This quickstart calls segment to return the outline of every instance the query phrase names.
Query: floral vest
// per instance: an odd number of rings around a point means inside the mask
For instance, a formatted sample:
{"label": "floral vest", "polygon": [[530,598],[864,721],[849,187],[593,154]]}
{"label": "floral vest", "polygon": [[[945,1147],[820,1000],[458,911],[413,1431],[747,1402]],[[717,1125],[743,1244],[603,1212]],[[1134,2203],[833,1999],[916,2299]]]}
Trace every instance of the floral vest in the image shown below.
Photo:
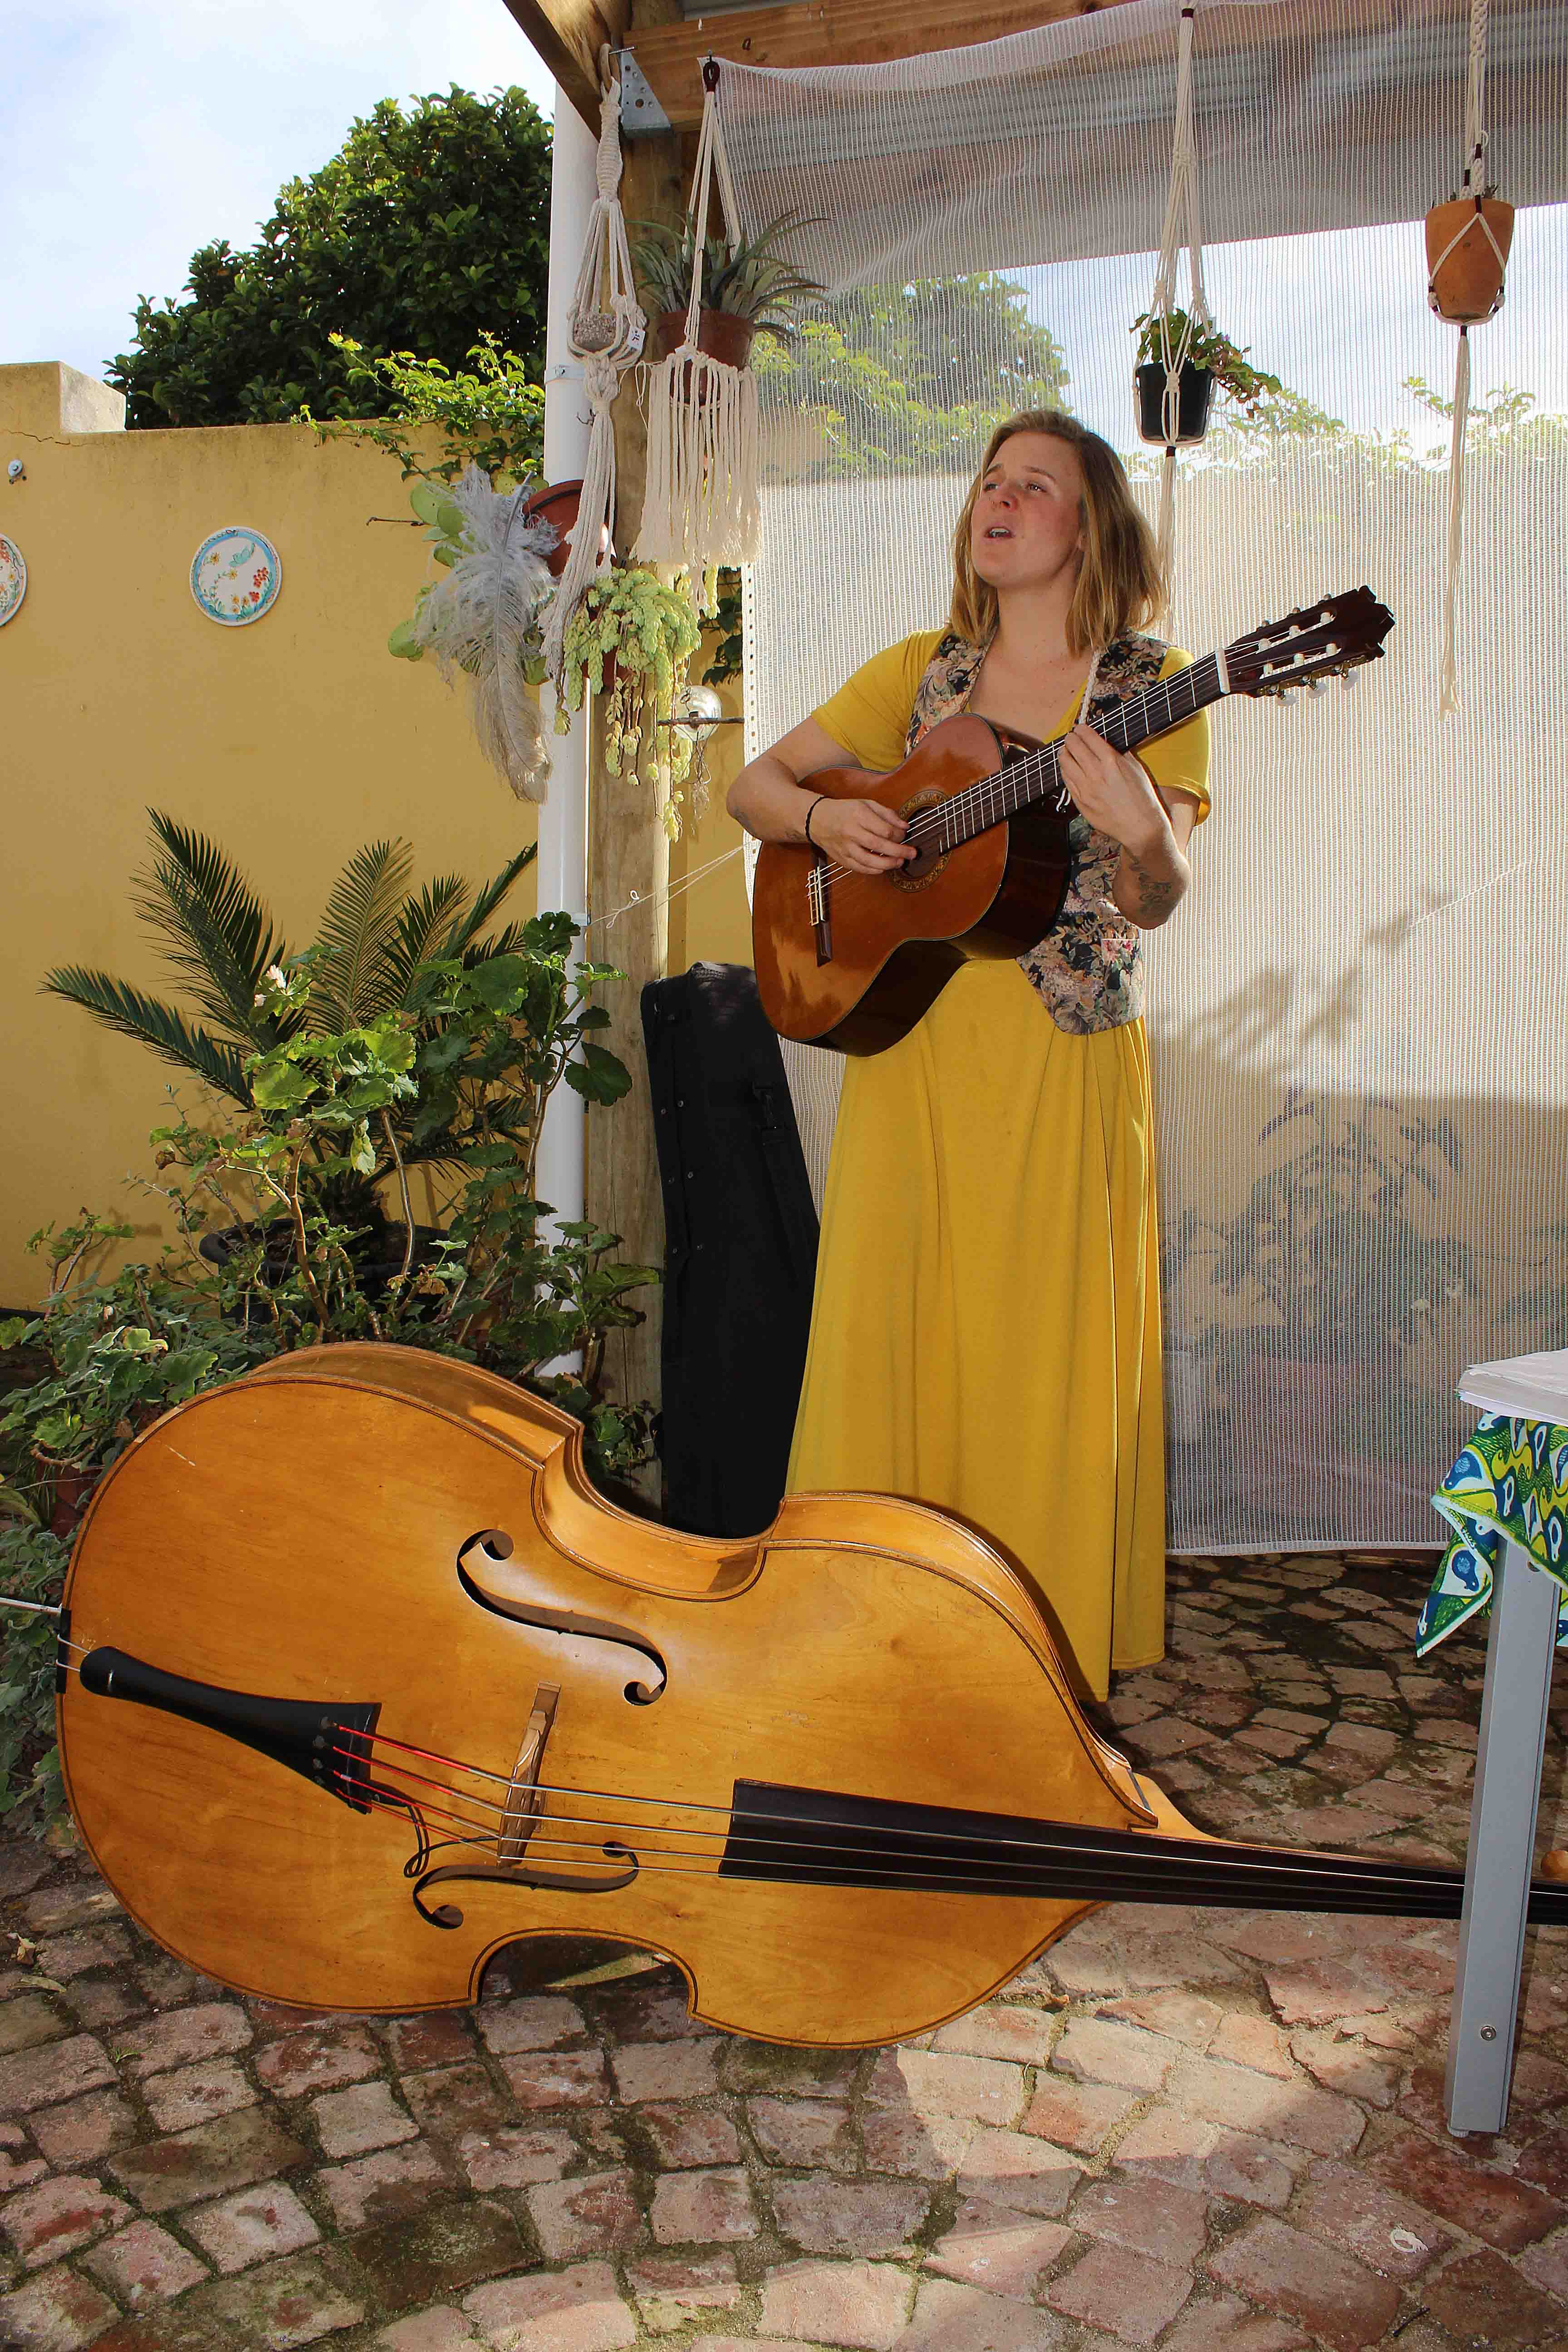
{"label": "floral vest", "polygon": [[[1121,1026],[1141,1016],[1145,1003],[1139,930],[1118,908],[1110,893],[1121,847],[1075,812],[1068,825],[1074,862],[1061,912],[1049,934],[1018,961],[1060,1030],[1084,1034]],[[932,727],[966,708],[987,650],[951,632],[942,636],[915,696],[905,750],[912,751]],[[1084,716],[1091,725],[1126,698],[1158,680],[1168,647],[1155,637],[1129,633],[1111,644],[1100,656],[1091,703]]]}

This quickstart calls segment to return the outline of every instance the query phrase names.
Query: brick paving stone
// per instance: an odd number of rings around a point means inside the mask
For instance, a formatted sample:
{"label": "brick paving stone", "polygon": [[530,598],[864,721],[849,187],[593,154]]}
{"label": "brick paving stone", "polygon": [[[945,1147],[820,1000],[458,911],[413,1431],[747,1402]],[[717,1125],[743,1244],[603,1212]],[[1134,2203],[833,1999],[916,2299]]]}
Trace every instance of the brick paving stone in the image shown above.
{"label": "brick paving stone", "polygon": [[43,1995],[26,1994],[0,2004],[0,2056],[63,2037],[69,2030],[59,2011]]}
{"label": "brick paving stone", "polygon": [[1413,2131],[1374,2151],[1365,2168],[1373,2178],[1415,2201],[1421,2207],[1505,2252],[1514,2252],[1547,2235],[1564,2220],[1564,2207],[1540,2188],[1478,2163],[1455,2143],[1444,2147]]}
{"label": "brick paving stone", "polygon": [[842,2263],[802,2261],[772,2271],[763,2282],[760,2326],[766,2336],[799,2343],[858,2348],[858,2352],[889,2352],[904,2332],[914,2287],[908,2273],[891,2264],[859,2261]]}
{"label": "brick paving stone", "polygon": [[1296,2070],[1292,2055],[1275,2021],[1238,2010],[1227,2012],[1208,2045],[1208,2056],[1287,2080],[1293,2079]]}
{"label": "brick paving stone", "polygon": [[12,2245],[28,2269],[58,2261],[131,2219],[131,2208],[89,2179],[69,2176],[49,2179],[8,2199],[0,2218]]}
{"label": "brick paving stone", "polygon": [[1496,2252],[1489,2249],[1456,2259],[1424,2283],[1423,2296],[1431,2316],[1462,2343],[1476,2342],[1493,2347],[1517,2347],[1536,2352],[1550,2340],[1561,2340],[1567,2332],[1563,2306],[1554,2296],[1542,2292]]}
{"label": "brick paving stone", "polygon": [[1085,2081],[1109,2084],[1137,2091],[1152,2091],[1162,2087],[1180,2046],[1147,2031],[1116,2021],[1098,2019],[1079,2019],[1069,2023],[1051,2055],[1051,2066]]}
{"label": "brick paving stone", "polygon": [[111,1890],[95,1874],[88,1878],[75,1873],[64,1882],[42,1891],[18,1906],[18,1916],[31,1935],[40,1936],[79,1927],[104,1917],[113,1918],[119,1907]]}
{"label": "brick paving stone", "polygon": [[1340,2352],[1361,2352],[1361,2347],[1380,2342],[1400,2308],[1398,2288],[1355,2260],[1277,2221],[1258,2220],[1207,2259],[1210,2273],[1264,2307],[1297,2322]]}
{"label": "brick paving stone", "polygon": [[960,2196],[985,2199],[1016,2210],[1045,2218],[1056,2218],[1064,2213],[1082,2173],[1064,2151],[1047,2142],[1022,2133],[982,2128],[973,2135],[957,2174],[956,2185]]}
{"label": "brick paving stone", "polygon": [[184,2225],[219,2272],[231,2275],[262,2261],[290,2253],[317,2242],[321,2233],[308,2211],[287,2185],[273,2179],[214,2202],[187,2216]]}
{"label": "brick paving stone", "polygon": [[1292,2218],[1300,2228],[1341,2245],[1384,2275],[1401,2281],[1415,2278],[1453,2244],[1453,2238],[1420,2206],[1377,2185],[1364,2170],[1339,2165],[1315,2166],[1308,2188]]}
{"label": "brick paving stone", "polygon": [[900,2045],[879,2053],[872,2069],[865,2096],[868,2108],[908,2108],[918,2114],[948,2114],[994,2126],[1016,2124],[1025,2098],[1023,2067],[1016,2063]]}
{"label": "brick paving stone", "polygon": [[482,2193],[499,2189],[514,2189],[561,2177],[576,2154],[575,2144],[565,2132],[509,2126],[489,2132],[466,2134],[457,2144],[456,2155],[475,2191]]}
{"label": "brick paving stone", "polygon": [[[1162,2346],[1162,2352],[1310,2352],[1309,2341],[1297,2328],[1275,2319],[1259,2316],[1236,2299],[1228,2296],[1194,2298],[1184,2310]],[[1415,2352],[1415,2347],[1406,2347],[1402,2337],[1400,2352]]]}
{"label": "brick paving stone", "polygon": [[868,2255],[900,2252],[926,2213],[930,2196],[922,2186],[885,2181],[854,2182],[820,2178],[776,2182],[771,2198],[780,2234],[809,2252]]}
{"label": "brick paving stone", "polygon": [[1290,2053],[1321,2087],[1379,2107],[1391,2106],[1398,2093],[1401,2069],[1328,2031],[1302,2031],[1291,2035]]}
{"label": "brick paving stone", "polygon": [[610,2088],[604,2053],[597,2049],[548,2053],[520,2053],[503,2058],[501,2064],[517,2105],[529,2110],[569,2106],[599,2105],[609,2097]]}
{"label": "brick paving stone", "polygon": [[716,2243],[749,2240],[757,2228],[745,2172],[740,2168],[680,2173],[658,2180],[649,2214],[654,2239],[661,2245]]}
{"label": "brick paving stone", "polygon": [[309,2152],[258,2110],[249,2109],[173,2137],[118,2151],[105,2168],[147,2211],[157,2213],[249,2185],[300,2162]]}
{"label": "brick paving stone", "polygon": [[478,2340],[473,2328],[460,2312],[450,2306],[438,2306],[398,2321],[372,2339],[376,2352],[472,2352]]}
{"label": "brick paving stone", "polygon": [[0,2115],[27,2114],[39,2107],[50,2106],[116,2081],[115,2071],[99,2040],[88,2034],[80,2034],[0,2058]]}
{"label": "brick paving stone", "polygon": [[1069,2217],[1074,2230],[1087,2236],[1126,2247],[1177,2267],[1190,2267],[1207,2242],[1207,2202],[1201,2193],[1152,2177],[1125,2176],[1086,2182],[1074,2201]]}
{"label": "brick paving stone", "polygon": [[1352,1924],[1331,1916],[1284,1913],[1255,1915],[1240,1913],[1217,1917],[1211,1930],[1216,1941],[1261,1963],[1311,1961],[1343,1954],[1352,1938]]}
{"label": "brick paving stone", "polygon": [[935,2114],[926,2115],[871,2110],[865,2115],[860,2131],[868,2170],[921,2179],[944,2179],[965,2160],[966,2151],[987,2134],[968,2119]]}
{"label": "brick paving stone", "polygon": [[1211,2058],[1188,2057],[1170,2083],[1172,2096],[1193,2113],[1213,2122],[1275,2140],[1285,2141],[1330,2157],[1353,2149],[1365,2131],[1365,2118],[1351,2101],[1300,2083],[1284,2083],[1245,2068],[1225,2065]]}
{"label": "brick paving stone", "polygon": [[46,1975],[65,1983],[97,1967],[115,1967],[132,1957],[132,1946],[129,1933],[121,1925],[104,1923],[39,1941],[37,1960]]}
{"label": "brick paving stone", "polygon": [[236,2063],[226,2059],[194,2064],[159,2076],[146,2085],[145,2095],[148,2109],[160,2131],[176,2131],[256,2104],[259,2095]]}
{"label": "brick paving stone", "polygon": [[[1524,2151],[1516,2168],[1518,2177],[1543,2189],[1547,2193],[1562,2200],[1568,2201],[1568,2129],[1560,2127],[1543,2133],[1531,2143]],[[1406,2112],[1403,2101],[1400,2112]]]}
{"label": "brick paving stone", "polygon": [[434,2189],[447,2178],[436,2153],[421,2139],[386,2147],[339,2167],[323,2168],[315,2177],[316,2184],[329,2200],[340,2227],[348,2230],[385,2223],[421,2211],[428,2203]]}
{"label": "brick paving stone", "polygon": [[357,2021],[343,2025],[307,2028],[277,2038],[261,2050],[254,2062],[257,2074],[265,2086],[282,2097],[293,2097],[336,2089],[359,2082],[378,2072],[382,2056],[365,2026]]}
{"label": "brick paving stone", "polygon": [[721,2044],[721,2067],[725,2088],[745,2094],[766,2093],[811,2098],[846,2097],[860,2064],[860,2053],[853,2051],[817,2050],[763,2042],[741,2037],[726,2037]]}
{"label": "brick paving stone", "polygon": [[384,2082],[373,2082],[319,2096],[311,2100],[310,2112],[324,2152],[331,2157],[353,2156],[414,2137],[419,2128],[411,2116],[396,2104],[391,2087]]}
{"label": "brick paving stone", "polygon": [[[660,2168],[679,2169],[737,2164],[742,2159],[742,2147],[736,2126],[727,2115],[716,2109],[651,2102],[639,2108],[635,2121],[651,2137]],[[811,2159],[803,2158],[793,2160],[805,2163]]]}
{"label": "brick paving stone", "polygon": [[487,2284],[464,2297],[461,2308],[471,2317],[495,2352],[615,2352],[636,2342],[636,2327],[607,2263],[591,2263],[546,2275],[506,2279]]}
{"label": "brick paving stone", "polygon": [[1525,2250],[1518,2258],[1516,2268],[1534,2284],[1568,2305],[1568,2230]]}
{"label": "brick paving stone", "polygon": [[339,2288],[318,2256],[300,2252],[263,2265],[247,2274],[196,2290],[204,2310],[247,2351],[258,2338],[269,2352],[288,2352],[357,2325],[365,2315],[364,2301]]}
{"label": "brick paving stone", "polygon": [[142,2079],[199,2060],[226,2054],[249,2044],[254,2029],[241,2006],[236,2000],[205,2004],[141,2021],[122,2032],[118,2040],[131,2062],[132,2074]]}
{"label": "brick paving stone", "polygon": [[951,2227],[926,2259],[927,2270],[1001,2295],[1030,2299],[1042,2270],[1054,2263],[1071,2241],[1072,2231],[1056,2222],[1025,2218],[1005,2207],[977,2199],[966,2199],[959,2207]]}
{"label": "brick paving stone", "polygon": [[0,2147],[0,2194],[6,2195],[30,2186],[47,2173],[49,2167],[41,2158],[25,2155],[14,2156],[6,2147]]}
{"label": "brick paving stone", "polygon": [[134,2137],[139,2126],[132,2108],[117,2091],[98,2092],[36,2115],[29,2120],[33,2134],[50,2164],[58,2168],[95,2162],[110,2148]]}
{"label": "brick paving stone", "polygon": [[[746,2103],[746,2115],[752,2132],[763,2158],[774,2165],[843,2172],[858,2168],[847,2108],[841,2104],[756,2097]],[[647,2110],[641,2120],[649,2121]]]}
{"label": "brick paving stone", "polygon": [[10,2352],[75,2352],[100,2338],[120,2315],[115,2306],[96,2286],[62,2268],[45,2274],[19,2291],[0,2297],[0,2343]]}
{"label": "brick paving stone", "polygon": [[722,2252],[690,2258],[660,2253],[645,2256],[626,2263],[626,2275],[646,2327],[656,2334],[666,2334],[687,2326],[697,2312],[733,2308],[742,2296],[733,2256]]}
{"label": "brick paving stone", "polygon": [[701,2097],[717,2090],[719,2046],[716,2038],[658,2042],[622,2047],[610,2057],[618,2095],[624,2102],[667,2101]]}
{"label": "brick paving stone", "polygon": [[1212,1737],[1206,1728],[1177,1717],[1163,1717],[1144,1723],[1139,1727],[1134,1745],[1142,1755],[1154,1761],[1182,1753],[1184,1749],[1204,1745]]}
{"label": "brick paving stone", "polygon": [[1331,1960],[1286,1965],[1265,1973],[1269,2000],[1280,2020],[1288,2026],[1332,2024],[1348,2012],[1387,2008],[1379,1988],[1357,1967]]}
{"label": "brick paving stone", "polygon": [[583,2036],[585,2029],[582,2013],[576,2003],[561,1995],[529,1995],[494,2002],[483,2002],[473,2014],[486,2045],[497,2054],[549,2050]]}
{"label": "brick paving stone", "polygon": [[539,2242],[547,2260],[560,2261],[584,2254],[622,2252],[635,2243],[642,2230],[642,2218],[628,2174],[618,2171],[583,2176],[531,2189],[526,2197]]}
{"label": "brick paving stone", "polygon": [[1206,2049],[1226,2012],[1216,2003],[1194,1993],[1172,1989],[1123,1999],[1109,2004],[1103,2013],[1199,2050]]}
{"label": "brick paving stone", "polygon": [[655,1977],[637,1984],[618,1986],[601,1995],[601,2003],[617,2041],[625,2042],[702,2036],[711,2030],[691,2017],[683,1987],[673,1987]]}
{"label": "brick paving stone", "polygon": [[128,2018],[144,2016],[148,2006],[137,1988],[114,1976],[88,1976],[76,1979],[67,1988],[65,1996],[78,2027],[101,2036]]}
{"label": "brick paving stone", "polygon": [[1097,1921],[1091,1925],[1070,1929],[1051,1948],[1042,1964],[1051,1982],[1072,1999],[1124,1993],[1127,1989],[1120,1937]]}
{"label": "brick paving stone", "polygon": [[475,2053],[474,2036],[466,2020],[457,2012],[443,2011],[391,2019],[385,2024],[393,2061],[399,2074],[471,2061]]}
{"label": "brick paving stone", "polygon": [[1064,2078],[1044,2077],[1020,2124],[1023,2132],[1048,2139],[1059,2146],[1092,2154],[1137,2103],[1136,2094],[1104,2085],[1077,2084]]}
{"label": "brick paving stone", "polygon": [[408,2213],[357,2231],[322,2256],[347,2283],[372,2295],[381,2309],[408,2311],[438,2302],[450,2303],[482,2282],[501,2278],[532,2267],[534,2258],[511,2211],[497,2201],[449,2195],[438,2188]]}
{"label": "brick paving stone", "polygon": [[172,2299],[209,2275],[205,2265],[155,2222],[141,2219],[92,2249],[83,2258],[83,2265],[136,2311]]}
{"label": "brick paving stone", "polygon": [[1155,2109],[1137,2122],[1118,2145],[1116,2161],[1129,2174],[1143,2171],[1200,2193],[1225,2196],[1275,2210],[1287,2207],[1306,2158],[1303,2154],[1241,2134],[1225,2131],[1213,2124],[1167,2106]]}
{"label": "brick paving stone", "polygon": [[471,2134],[483,2134],[502,2128],[511,2111],[483,2064],[476,2062],[402,2075],[399,2087],[421,2129],[440,2138],[457,2140]]}
{"label": "brick paving stone", "polygon": [[268,2041],[313,2026],[338,2026],[348,2021],[340,2011],[314,2010],[270,2000],[256,1996],[247,1996],[245,2005],[258,2041]]}
{"label": "brick paving stone", "polygon": [[1047,2063],[1059,2023],[1052,2012],[999,2002],[988,2002],[943,2026],[936,2035],[932,2046],[936,2051],[1016,2062],[1022,2064]]}
{"label": "brick paving stone", "polygon": [[1047,2285],[1046,2297],[1055,2311],[1100,2328],[1126,2343],[1149,2345],[1174,2316],[1194,2290],[1192,2273],[1123,2248],[1097,2245],[1073,2267]]}
{"label": "brick paving stone", "polygon": [[[897,2352],[1049,2352],[1065,2342],[1065,2332],[1055,2315],[964,2284],[937,2277],[926,2277],[920,2284],[912,2322],[897,2341]],[[713,2352],[713,2347],[704,2344],[703,2352]]]}

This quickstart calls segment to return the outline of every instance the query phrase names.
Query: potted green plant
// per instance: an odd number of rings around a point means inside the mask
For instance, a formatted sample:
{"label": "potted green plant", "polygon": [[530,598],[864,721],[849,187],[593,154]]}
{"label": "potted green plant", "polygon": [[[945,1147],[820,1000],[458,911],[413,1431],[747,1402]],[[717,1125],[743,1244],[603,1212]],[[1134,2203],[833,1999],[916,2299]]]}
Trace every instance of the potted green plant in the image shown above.
{"label": "potted green plant", "polygon": [[686,688],[690,660],[701,644],[701,625],[689,586],[664,584],[651,568],[616,565],[594,579],[566,631],[563,648],[563,700],[557,710],[556,728],[563,730],[587,693],[608,694],[605,758],[612,774],[639,774],[660,788],[664,825],[672,839],[679,835],[680,788],[691,761],[692,739],[670,724],[678,699]]}
{"label": "potted green plant", "polygon": [[[791,310],[823,294],[825,289],[789,262],[775,249],[783,237],[815,224],[802,216],[784,215],[765,225],[754,238],[741,237],[732,248],[723,238],[708,238],[703,248],[698,350],[737,369],[747,364],[752,342],[759,331],[786,344],[793,331]],[[654,360],[668,358],[683,341],[698,257],[695,228],[689,219],[680,231],[660,224],[642,223],[632,248],[634,267],[656,320]]]}
{"label": "potted green plant", "polygon": [[[1280,379],[1250,365],[1246,352],[1209,321],[1193,320],[1182,310],[1150,311],[1136,320],[1131,331],[1137,338],[1134,376],[1141,438],[1149,444],[1168,446],[1187,446],[1203,440],[1215,388],[1248,415],[1254,415],[1264,395],[1283,391]],[[1175,384],[1169,383],[1167,357],[1183,352]]]}

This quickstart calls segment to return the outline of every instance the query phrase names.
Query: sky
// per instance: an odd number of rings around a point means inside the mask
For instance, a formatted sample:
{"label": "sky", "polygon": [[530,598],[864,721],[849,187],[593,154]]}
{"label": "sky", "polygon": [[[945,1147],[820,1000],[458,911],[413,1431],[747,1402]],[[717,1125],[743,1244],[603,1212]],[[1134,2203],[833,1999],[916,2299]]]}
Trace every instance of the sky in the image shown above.
{"label": "sky", "polygon": [[0,112],[0,362],[59,360],[96,376],[130,344],[136,296],[180,296],[193,251],[219,237],[247,247],[285,180],[318,167],[340,147],[351,121],[379,100],[462,86],[480,92],[519,82],[549,118],[555,86],[501,0],[51,0],[6,17]]}

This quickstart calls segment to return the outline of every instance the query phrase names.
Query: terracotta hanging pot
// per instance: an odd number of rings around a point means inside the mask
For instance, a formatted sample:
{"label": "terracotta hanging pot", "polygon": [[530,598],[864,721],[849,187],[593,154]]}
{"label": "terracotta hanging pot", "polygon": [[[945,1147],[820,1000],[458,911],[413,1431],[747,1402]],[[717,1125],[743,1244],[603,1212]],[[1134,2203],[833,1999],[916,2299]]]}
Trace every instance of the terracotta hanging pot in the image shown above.
{"label": "terracotta hanging pot", "polygon": [[1513,230],[1514,206],[1493,197],[1464,196],[1435,205],[1426,215],[1425,231],[1431,307],[1447,321],[1464,326],[1491,318],[1502,300],[1505,265]]}
{"label": "terracotta hanging pot", "polygon": [[1161,361],[1145,362],[1135,369],[1140,437],[1145,442],[1156,446],[1187,446],[1201,441],[1206,431],[1215,382],[1213,372],[1184,359],[1178,370],[1173,434],[1166,418],[1167,370]]}
{"label": "terracotta hanging pot", "polygon": [[[577,522],[583,483],[580,478],[545,487],[534,492],[524,501],[523,513],[530,518],[543,517],[557,531],[557,540],[546,557],[549,572],[557,579],[564,572],[570,551],[567,536]],[[601,526],[600,555],[608,545],[608,529]]]}
{"label": "terracotta hanging pot", "polygon": [[[746,366],[757,330],[755,321],[726,312],[705,308],[700,311],[697,344],[698,352],[724,364],[740,369]],[[685,341],[687,314],[683,311],[660,312],[656,333],[654,355],[656,361],[670,357]],[[690,368],[689,362],[681,388],[682,397],[690,398]]]}

